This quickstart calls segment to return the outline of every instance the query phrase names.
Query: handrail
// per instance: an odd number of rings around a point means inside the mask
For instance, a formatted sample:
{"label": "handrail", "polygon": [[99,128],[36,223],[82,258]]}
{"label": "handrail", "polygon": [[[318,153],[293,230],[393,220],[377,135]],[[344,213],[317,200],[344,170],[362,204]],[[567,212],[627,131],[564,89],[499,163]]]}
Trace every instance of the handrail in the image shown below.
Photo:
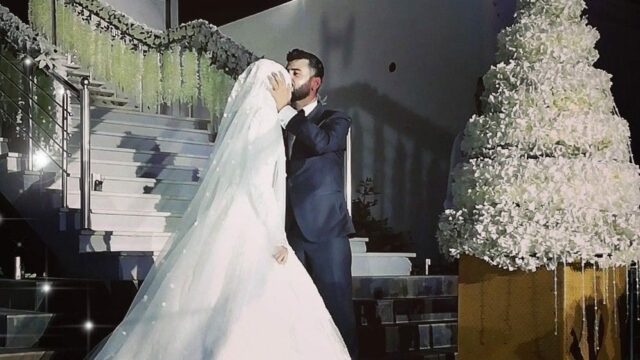
{"label": "handrail", "polygon": [[[64,106],[58,102],[55,98],[48,94],[46,90],[41,87],[35,82],[34,82],[27,76],[23,73],[21,69],[20,69],[8,59],[0,52],[0,58],[2,58],[7,63],[23,77],[34,84],[37,87],[60,107]],[[46,70],[48,69],[41,68],[42,71],[50,75],[56,72],[50,71]],[[60,77],[57,73],[56,76]],[[73,86],[72,84],[69,85]]]}
{"label": "handrail", "polygon": [[[81,141],[82,156],[81,171],[81,194],[82,228],[87,230],[90,226],[90,199],[91,185],[90,156],[90,105],[89,80],[86,76],[81,79],[82,91],[54,70],[54,64],[51,69],[41,68],[44,73],[51,77],[66,89],[62,95],[63,105],[56,101],[57,105],[62,107],[62,135],[63,144],[58,146],[62,148],[62,166],[35,140],[31,133],[34,121],[31,112],[33,97],[29,97],[27,112],[29,126],[27,130],[17,127],[22,131],[26,132],[28,137],[29,155],[28,163],[29,169],[32,169],[33,161],[33,144],[42,149],[56,165],[62,169],[62,207],[67,208],[67,178],[69,174],[67,167],[68,126],[70,114],[70,107],[69,95],[72,94],[80,100],[82,110],[80,116],[82,132]],[[9,12],[7,8],[0,6],[0,11],[9,14],[8,21],[10,27],[15,27],[20,32],[8,32],[6,28],[0,28],[0,35],[5,43],[19,53],[34,57],[41,56],[47,57],[60,52],[55,45],[53,46],[31,28],[14,15]],[[34,62],[24,69],[32,76]],[[35,82],[29,81],[29,92],[33,94]],[[46,90],[41,89],[45,94]],[[5,115],[6,111],[2,110]]]}
{"label": "handrail", "polygon": [[16,125],[16,128],[23,132],[32,140],[34,140],[34,144],[47,155],[50,159],[65,175],[69,176],[70,174],[67,170],[52,157],[47,150],[43,147],[36,141],[35,140],[29,132],[29,131],[20,126],[17,122],[18,121],[13,120],[11,115],[7,113],[4,109],[0,108],[0,112],[13,123]]}
{"label": "handrail", "polygon": [[[57,147],[62,148],[62,144],[58,143],[52,135],[51,135],[46,131],[40,125],[35,122],[34,123],[42,132],[43,133],[54,142],[57,146]],[[9,96],[1,87],[0,89],[0,93],[2,93],[7,99],[11,101],[12,104],[16,106],[19,110],[26,110],[24,109],[23,109],[12,99]],[[3,73],[1,72],[0,72],[1,75]]]}
{"label": "handrail", "polygon": [[[1,71],[0,70],[0,75],[1,75],[5,78],[16,88],[23,94],[28,98],[33,101],[33,97],[25,91],[17,84],[6,74]],[[52,120],[55,125],[62,129],[62,127],[51,114],[48,113],[46,109],[44,109],[41,105],[36,102],[34,103]],[[9,100],[17,107],[23,110],[18,103],[17,105],[14,100],[10,99]],[[58,105],[62,108],[62,105],[57,104],[57,102],[56,101],[56,105]],[[35,85],[30,79],[29,81]]]}
{"label": "handrail", "polygon": [[[45,69],[45,72],[51,76],[67,90],[71,92],[76,98],[81,99],[81,89],[79,89],[73,84],[56,72],[54,71],[49,71]],[[68,111],[69,115],[71,115],[71,111]]]}

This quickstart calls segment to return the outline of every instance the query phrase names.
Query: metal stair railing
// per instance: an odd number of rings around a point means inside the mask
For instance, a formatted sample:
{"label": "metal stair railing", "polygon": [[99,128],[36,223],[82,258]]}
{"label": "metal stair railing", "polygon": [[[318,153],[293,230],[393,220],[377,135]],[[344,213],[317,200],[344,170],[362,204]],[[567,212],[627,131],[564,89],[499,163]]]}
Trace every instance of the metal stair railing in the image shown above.
{"label": "metal stair railing", "polygon": [[[81,170],[80,179],[81,201],[81,225],[83,229],[90,229],[90,201],[91,179],[90,156],[90,106],[89,79],[85,77],[81,79],[81,88],[79,89],[55,71],[44,68],[35,68],[35,62],[30,56],[24,56],[20,61],[22,69],[12,61],[4,54],[0,53],[0,68],[0,98],[8,105],[0,108],[0,115],[15,126],[26,137],[27,145],[26,169],[32,171],[36,170],[34,163],[34,150],[38,149],[51,160],[54,165],[61,170],[61,186],[62,208],[68,208],[68,159],[70,155],[68,150],[69,132],[69,120],[72,115],[70,104],[73,97],[77,98],[81,106]],[[39,85],[35,79],[36,71],[50,78],[61,90],[53,93]],[[45,120],[54,126],[55,132],[50,133],[40,124],[36,120],[35,110],[44,115]],[[37,100],[42,97],[46,98],[53,106],[53,111],[46,110]],[[48,148],[59,150],[61,154],[59,162]],[[19,94],[20,99],[12,99],[11,92]],[[59,141],[55,136],[58,131],[61,135]],[[18,79],[12,77],[11,71]],[[8,107],[16,111],[11,112]],[[37,136],[36,132],[42,136]]]}

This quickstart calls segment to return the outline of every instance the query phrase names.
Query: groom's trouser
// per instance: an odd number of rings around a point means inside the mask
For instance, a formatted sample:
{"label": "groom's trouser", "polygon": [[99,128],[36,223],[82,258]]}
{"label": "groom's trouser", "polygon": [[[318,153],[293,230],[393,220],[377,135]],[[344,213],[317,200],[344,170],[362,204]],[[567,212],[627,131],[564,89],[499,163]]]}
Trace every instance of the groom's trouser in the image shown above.
{"label": "groom's trouser", "polygon": [[295,221],[293,221],[287,234],[288,241],[298,257],[311,276],[326,306],[342,336],[352,358],[357,360],[357,347],[356,328],[352,295],[351,258],[351,253],[349,241],[347,237],[332,238],[322,242],[311,242],[303,235]]}

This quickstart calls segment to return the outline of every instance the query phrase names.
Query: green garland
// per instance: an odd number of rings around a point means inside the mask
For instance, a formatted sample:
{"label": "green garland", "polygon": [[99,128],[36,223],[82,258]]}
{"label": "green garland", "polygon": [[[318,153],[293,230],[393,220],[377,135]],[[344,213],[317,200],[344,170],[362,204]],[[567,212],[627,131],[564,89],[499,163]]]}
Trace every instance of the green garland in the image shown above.
{"label": "green garland", "polygon": [[51,28],[52,24],[51,19],[51,2],[46,0],[34,0],[29,2],[29,10],[28,15],[31,25],[34,30],[48,34],[52,34]]}
{"label": "green garland", "polygon": [[130,49],[126,48],[122,55],[122,62],[120,71],[123,77],[121,80],[122,85],[122,89],[125,94],[132,94],[137,95],[141,94],[141,86],[142,60],[143,56],[141,51],[133,51]]}
{"label": "green garland", "polygon": [[227,94],[230,92],[231,85],[232,83],[224,73],[210,65],[210,64],[205,57],[201,57],[199,62],[201,85],[201,98],[204,105],[212,116],[220,117],[226,103]]}
{"label": "green garland", "polygon": [[96,76],[100,78],[107,79],[112,78],[111,68],[112,54],[112,44],[110,40],[105,34],[101,33],[96,33],[95,40],[95,47],[94,66],[93,70]]}
{"label": "green garland", "polygon": [[142,87],[142,100],[144,108],[153,111],[155,111],[160,102],[161,86],[161,80],[160,55],[155,51],[149,51],[144,57],[143,64]]}
{"label": "green garland", "polygon": [[[137,23],[127,16],[98,1],[92,0],[56,0],[58,45],[68,52],[75,53],[82,64],[88,67],[94,76],[112,82],[117,90],[131,97],[140,97],[145,109],[154,110],[159,102],[170,104],[180,101],[185,104],[194,104],[199,96],[212,116],[221,114],[233,80],[228,74],[236,76],[257,58],[224,35],[214,26],[203,21],[196,21],[165,32],[159,32]],[[35,28],[51,37],[51,0],[30,0],[30,19]],[[113,36],[112,29],[117,34],[119,29],[126,30],[131,36],[130,40],[136,41],[134,45],[127,44],[120,38]],[[95,15],[110,22],[101,24],[92,22],[91,17]],[[160,62],[151,60],[158,57]]]}
{"label": "green garland", "polygon": [[179,98],[182,81],[181,77],[180,56],[180,49],[177,47],[173,47],[162,54],[162,84],[163,82],[162,91],[162,101],[167,104],[171,104],[178,100]]}
{"label": "green garland", "polygon": [[198,65],[198,55],[192,51],[185,51],[182,55],[182,77],[183,81],[180,96],[180,101],[184,103],[191,104],[195,103],[197,100],[199,84]]}
{"label": "green garland", "polygon": [[118,89],[122,89],[124,81],[122,79],[126,77],[126,73],[123,73],[123,55],[126,50],[124,44],[121,40],[117,40],[112,42],[112,63],[111,65],[112,69],[111,74],[112,78],[111,79],[114,84]]}

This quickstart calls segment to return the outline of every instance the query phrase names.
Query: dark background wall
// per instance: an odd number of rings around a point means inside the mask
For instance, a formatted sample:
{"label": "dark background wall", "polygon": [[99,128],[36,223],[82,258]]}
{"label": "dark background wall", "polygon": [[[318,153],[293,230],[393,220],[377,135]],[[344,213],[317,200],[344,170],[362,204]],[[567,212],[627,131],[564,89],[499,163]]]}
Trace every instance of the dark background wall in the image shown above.
{"label": "dark background wall", "polygon": [[586,15],[589,23],[599,31],[601,37],[596,46],[600,56],[595,66],[606,71],[612,75],[612,90],[614,98],[621,115],[629,122],[631,130],[632,147],[636,163],[640,162],[640,0],[587,0],[587,10]]}

